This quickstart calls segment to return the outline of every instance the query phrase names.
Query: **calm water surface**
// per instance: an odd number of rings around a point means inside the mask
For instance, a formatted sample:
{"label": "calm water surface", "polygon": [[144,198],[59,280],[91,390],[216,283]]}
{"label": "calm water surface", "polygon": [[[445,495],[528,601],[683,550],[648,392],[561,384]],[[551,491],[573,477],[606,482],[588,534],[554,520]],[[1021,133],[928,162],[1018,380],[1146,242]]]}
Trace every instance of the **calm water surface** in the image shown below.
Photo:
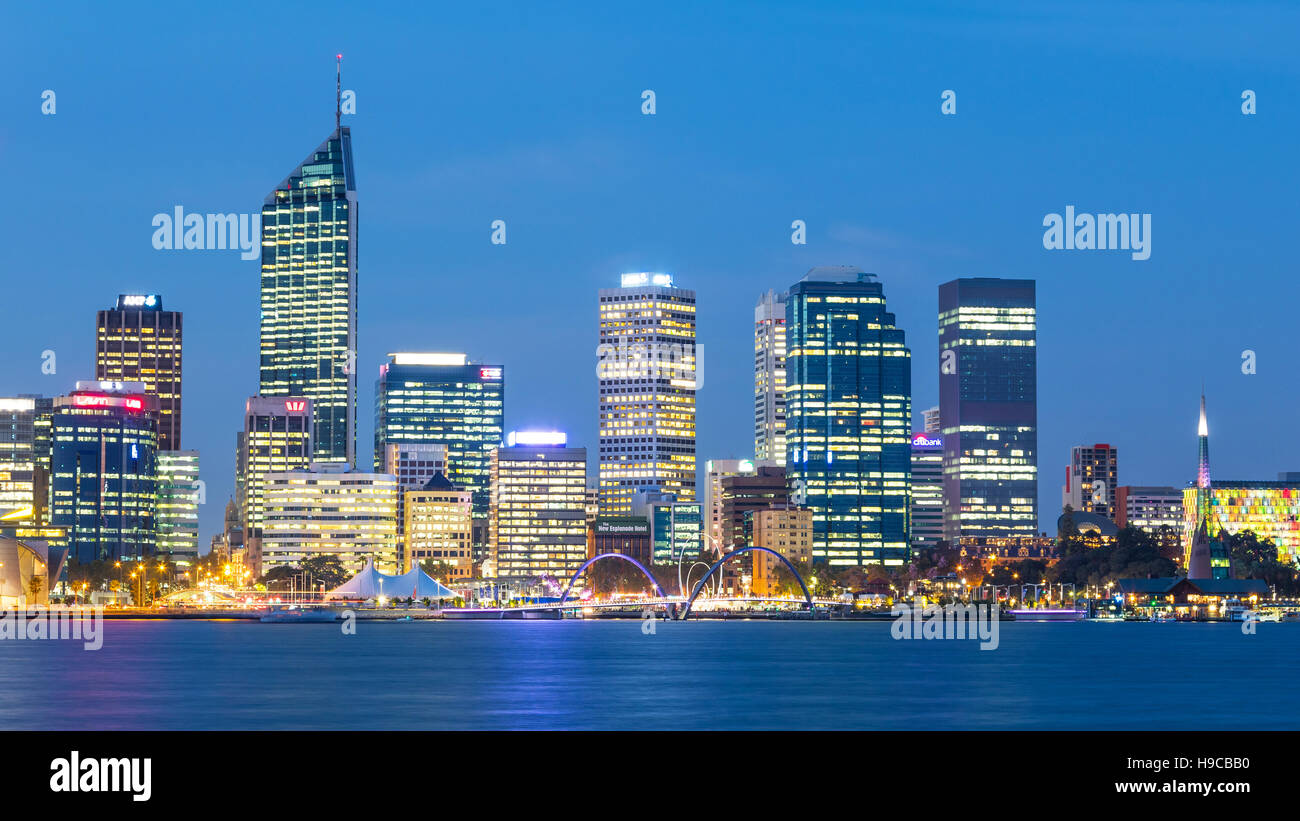
{"label": "calm water surface", "polygon": [[1243,635],[1239,625],[1134,623],[1002,624],[1000,649],[982,652],[975,641],[895,641],[887,623],[661,621],[649,636],[638,621],[358,623],[356,635],[344,636],[337,625],[183,621],[108,621],[103,649],[89,653],[74,641],[0,641],[0,727],[11,729],[804,729],[1165,729],[1300,729],[1300,711],[1292,695],[1300,674],[1300,624],[1260,624],[1255,635]]}

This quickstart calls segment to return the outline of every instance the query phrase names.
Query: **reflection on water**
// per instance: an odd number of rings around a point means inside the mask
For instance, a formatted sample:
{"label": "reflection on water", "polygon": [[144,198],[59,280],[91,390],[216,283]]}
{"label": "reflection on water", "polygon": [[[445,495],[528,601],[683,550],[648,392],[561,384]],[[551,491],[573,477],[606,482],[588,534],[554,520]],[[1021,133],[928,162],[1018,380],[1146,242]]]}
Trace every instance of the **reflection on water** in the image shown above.
{"label": "reflection on water", "polygon": [[988,652],[969,641],[893,641],[887,623],[717,622],[659,623],[649,636],[638,621],[359,623],[353,637],[328,624],[272,625],[243,622],[109,621],[102,651],[87,652],[71,641],[0,641],[0,726],[9,729],[628,729],[774,728],[989,729],[1106,728],[1300,729],[1300,713],[1277,708],[1300,675],[1300,626],[1261,624],[1253,636],[1230,624],[1003,624],[999,650]]}

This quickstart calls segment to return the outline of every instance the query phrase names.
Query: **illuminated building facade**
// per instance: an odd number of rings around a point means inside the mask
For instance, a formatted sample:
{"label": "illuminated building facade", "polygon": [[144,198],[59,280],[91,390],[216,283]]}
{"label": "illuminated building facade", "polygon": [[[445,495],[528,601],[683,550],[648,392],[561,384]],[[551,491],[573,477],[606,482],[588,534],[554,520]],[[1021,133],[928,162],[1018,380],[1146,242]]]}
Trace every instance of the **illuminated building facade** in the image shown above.
{"label": "illuminated building facade", "polygon": [[1044,560],[1053,561],[1059,558],[1056,539],[1044,536],[1024,536],[1004,537],[970,536],[961,538],[957,546],[961,557],[984,561]]}
{"label": "illuminated building facade", "polygon": [[[797,566],[809,566],[812,560],[813,515],[810,510],[794,507],[756,509],[746,514],[747,541],[750,545],[769,548],[784,556]],[[769,554],[759,551],[749,553],[751,569],[750,589],[754,595],[769,595],[778,592],[777,571],[779,560]]]}
{"label": "illuminated building facade", "polygon": [[1129,526],[1141,529],[1157,540],[1162,556],[1181,562],[1183,557],[1184,532],[1185,524],[1183,490],[1168,486],[1121,486],[1116,489],[1115,500],[1115,522],[1120,529]]}
{"label": "illuminated building facade", "polygon": [[473,574],[472,543],[472,500],[470,492],[453,486],[441,472],[437,472],[420,488],[404,490],[403,497],[404,570],[408,571],[428,560],[444,563],[450,567],[449,579],[470,578]]}
{"label": "illuminated building facade", "polygon": [[[753,472],[726,476],[721,479],[720,502],[720,548],[721,556],[748,545],[745,539],[745,515],[751,511],[777,507],[789,507],[790,496],[787,484],[787,469],[775,466],[758,466]],[[724,573],[729,572],[728,566],[724,566]]]}
{"label": "illuminated building facade", "polygon": [[646,519],[650,525],[653,562],[659,564],[676,563],[684,558],[690,560],[699,557],[703,538],[703,521],[700,502],[678,502],[673,495],[653,490],[635,492],[632,501],[632,516]]}
{"label": "illuminated building facade", "polygon": [[158,493],[157,516],[157,554],[181,562],[191,561],[198,558],[198,508],[204,491],[199,479],[199,452],[195,450],[182,451],[160,451],[157,456]]}
{"label": "illuminated building facade", "polygon": [[[48,418],[53,406],[52,400],[33,396],[0,398],[0,525],[24,524],[29,526],[42,523],[47,504],[49,452],[48,435]],[[45,415],[47,435],[42,443],[38,437],[39,421]]]}
{"label": "illuminated building facade", "polygon": [[312,463],[310,470],[270,474],[266,476],[265,507],[261,552],[261,574],[279,566],[300,566],[304,560],[323,555],[336,555],[350,574],[360,572],[370,560],[381,573],[394,574],[399,570],[397,562],[396,479],[390,475],[348,471],[342,464]]}
{"label": "illuminated building facade", "polygon": [[[1300,562],[1300,481],[1215,481],[1208,495],[1209,520],[1215,523],[1213,536],[1225,531],[1234,534],[1247,530],[1253,531],[1260,539],[1270,539],[1277,546],[1280,561]],[[1193,535],[1199,523],[1196,514],[1199,489],[1193,486],[1183,490],[1183,508],[1185,512],[1181,525],[1184,534]],[[1218,556],[1211,554],[1211,575],[1192,575],[1191,578],[1229,578],[1219,569],[1230,566],[1225,552]]]}
{"label": "illuminated building facade", "polygon": [[396,476],[398,484],[397,507],[397,519],[399,531],[399,565],[409,570],[404,552],[406,544],[405,533],[405,495],[408,490],[420,490],[436,475],[445,475],[447,468],[447,448],[444,444],[422,443],[408,444],[390,444],[385,447],[382,462],[377,463],[379,471]]}
{"label": "illuminated building facade", "polygon": [[786,332],[785,312],[787,295],[770,290],[761,296],[755,310],[754,352],[755,356],[755,459],[784,465],[786,456],[785,450]]}
{"label": "illuminated building facade", "polygon": [[504,424],[504,367],[474,363],[463,353],[391,353],[376,383],[375,418],[375,464],[384,465],[386,449],[391,445],[438,444],[446,447],[446,477],[451,483],[472,493],[475,516],[486,516],[490,500],[489,477],[490,451],[502,443]]}
{"label": "illuminated building facade", "polygon": [[941,435],[924,432],[913,433],[911,440],[911,544],[915,547],[933,548],[943,537],[943,441]]}
{"label": "illuminated building facade", "polygon": [[934,406],[923,411],[923,418],[924,432],[928,434],[942,434],[940,411],[938,406]]}
{"label": "illuminated building facade", "polygon": [[653,563],[653,552],[650,531],[650,522],[644,517],[608,517],[600,516],[591,525],[593,541],[588,558],[607,553],[617,553],[626,555],[647,566]]}
{"label": "illuminated building facade", "polygon": [[945,539],[954,544],[965,536],[1034,536],[1038,534],[1035,283],[1031,280],[968,278],[945,283],[939,288],[940,407],[944,456]]}
{"label": "illuminated building facade", "polygon": [[586,498],[587,448],[568,447],[566,434],[555,432],[524,431],[511,433],[505,446],[493,449],[490,460],[491,498],[489,517],[489,540],[493,564],[498,578],[521,579],[545,575],[566,579],[586,560]]}
{"label": "illuminated building facade", "polygon": [[181,445],[182,379],[182,347],[183,325],[181,312],[164,310],[161,295],[119,295],[115,308],[97,312],[96,379],[103,381],[137,381],[145,383],[145,392],[159,400],[156,415],[159,450],[179,450]]}
{"label": "illuminated building facade", "polygon": [[910,352],[893,314],[888,312],[882,286],[875,276],[850,266],[815,268],[791,288],[787,304],[788,335],[786,410],[787,420],[787,474],[793,502],[812,509],[814,525],[813,554],[815,560],[838,566],[874,564],[899,565],[909,561],[911,377]]}
{"label": "illuminated building facade", "polygon": [[157,399],[145,393],[145,385],[139,382],[79,381],[71,395],[55,398],[51,438],[50,525],[65,530],[69,557],[79,562],[148,558],[155,553],[157,512],[157,438],[155,418]]}
{"label": "illuminated building facade", "polygon": [[1077,446],[1071,449],[1071,464],[1067,467],[1066,480],[1062,494],[1062,507],[1067,505],[1078,511],[1094,513],[1116,519],[1116,502],[1115,495],[1118,484],[1118,449],[1102,442],[1091,446]]}
{"label": "illuminated building facade", "polygon": [[242,525],[246,562],[256,575],[262,575],[261,551],[267,477],[272,474],[304,470],[312,463],[313,445],[313,417],[310,399],[303,397],[250,397],[245,404],[244,429],[237,436],[236,473],[236,505]]}
{"label": "illuminated building facade", "polygon": [[622,274],[620,288],[599,290],[599,343],[598,352],[599,412],[599,484],[601,513],[609,515],[628,515],[631,510],[631,497],[637,490],[660,489],[683,501],[696,500],[695,434],[697,373],[696,350],[696,292],[674,286],[671,275],[656,273]]}
{"label": "illuminated building facade", "polygon": [[[706,553],[716,557],[725,552],[723,520],[723,488],[722,483],[725,477],[754,474],[756,467],[754,460],[748,459],[715,459],[706,461],[706,473],[702,511],[704,519],[703,545]],[[775,466],[775,463],[765,463],[765,466]]]}
{"label": "illuminated building facade", "polygon": [[355,433],[357,382],[357,201],[350,128],[339,127],[265,198],[262,210],[260,365],[260,395],[264,397],[305,397],[312,400],[314,459],[355,466]]}

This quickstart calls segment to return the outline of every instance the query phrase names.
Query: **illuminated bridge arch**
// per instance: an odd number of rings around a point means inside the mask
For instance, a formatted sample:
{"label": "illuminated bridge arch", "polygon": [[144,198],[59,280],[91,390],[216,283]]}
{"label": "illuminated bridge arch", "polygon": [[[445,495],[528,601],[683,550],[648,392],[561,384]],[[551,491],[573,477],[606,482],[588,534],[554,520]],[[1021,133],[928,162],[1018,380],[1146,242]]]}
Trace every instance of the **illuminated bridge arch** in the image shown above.
{"label": "illuminated bridge arch", "polygon": [[560,601],[561,607],[565,603],[576,581],[585,570],[597,561],[608,558],[618,558],[629,562],[639,569],[651,583],[660,598],[667,598],[658,582],[646,567],[630,556],[620,553],[611,552],[598,555],[584,562],[572,576]]}
{"label": "illuminated bridge arch", "polygon": [[720,558],[712,565],[704,576],[694,587],[680,618],[684,620],[688,617],[695,601],[708,579],[726,562],[746,552],[761,551],[772,555],[781,560],[794,576],[802,589],[810,611],[813,605],[812,597],[804,581],[792,563],[784,555],[767,547],[755,546],[750,546],[737,549]]}

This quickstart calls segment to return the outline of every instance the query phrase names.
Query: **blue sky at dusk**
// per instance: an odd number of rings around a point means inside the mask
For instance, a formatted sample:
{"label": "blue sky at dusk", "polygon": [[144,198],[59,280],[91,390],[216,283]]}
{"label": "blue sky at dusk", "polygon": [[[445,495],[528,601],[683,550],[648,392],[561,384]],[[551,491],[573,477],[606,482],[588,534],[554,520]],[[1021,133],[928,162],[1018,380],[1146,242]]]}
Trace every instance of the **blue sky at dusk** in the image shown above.
{"label": "blue sky at dusk", "polygon": [[[126,292],[158,293],[185,316],[184,447],[200,450],[208,495],[199,538],[204,551],[233,489],[235,439],[245,399],[258,390],[258,264],[232,251],[157,251],[151,244],[153,214],[185,211],[258,213],[263,197],[333,130],[334,54],[344,54],[344,88],[356,91],[357,113],[351,116],[359,202],[360,382],[358,448],[364,468],[372,451],[374,378],[388,350],[455,350],[507,368],[507,427],[560,426],[579,444],[596,450],[596,291],[630,270],[668,271],[698,295],[705,384],[699,395],[699,459],[752,456],[752,316],[760,292],[789,286],[814,265],[853,264],[878,274],[913,354],[914,411],[937,404],[937,285],[962,275],[1031,278],[1038,282],[1040,516],[1054,523],[1070,446],[1106,441],[1119,447],[1121,484],[1182,484],[1194,476],[1197,400],[1203,380],[1208,396],[1214,476],[1263,480],[1300,467],[1295,220],[1300,78],[1294,53],[1300,9],[1282,4],[1026,4],[910,3],[880,11],[861,3],[779,4],[365,4],[319,2],[293,9],[286,3],[165,4],[148,11],[64,3],[11,5],[0,24],[1,260],[7,303],[0,395],[66,393],[77,379],[93,378],[95,313]],[[1045,251],[1042,219],[1072,204],[1079,211],[1151,213],[1152,257],[1135,262],[1126,251]],[[490,244],[492,220],[507,221],[508,244]],[[957,115],[940,114],[942,90],[957,91]],[[793,219],[807,221],[807,245],[790,244]],[[657,114],[641,114],[641,90],[657,92]],[[42,350],[57,352],[58,374],[41,374]],[[57,114],[41,115],[42,90],[57,92]],[[1241,114],[1242,90],[1256,91],[1258,114]],[[1258,354],[1258,373],[1241,373],[1244,349]]]}

